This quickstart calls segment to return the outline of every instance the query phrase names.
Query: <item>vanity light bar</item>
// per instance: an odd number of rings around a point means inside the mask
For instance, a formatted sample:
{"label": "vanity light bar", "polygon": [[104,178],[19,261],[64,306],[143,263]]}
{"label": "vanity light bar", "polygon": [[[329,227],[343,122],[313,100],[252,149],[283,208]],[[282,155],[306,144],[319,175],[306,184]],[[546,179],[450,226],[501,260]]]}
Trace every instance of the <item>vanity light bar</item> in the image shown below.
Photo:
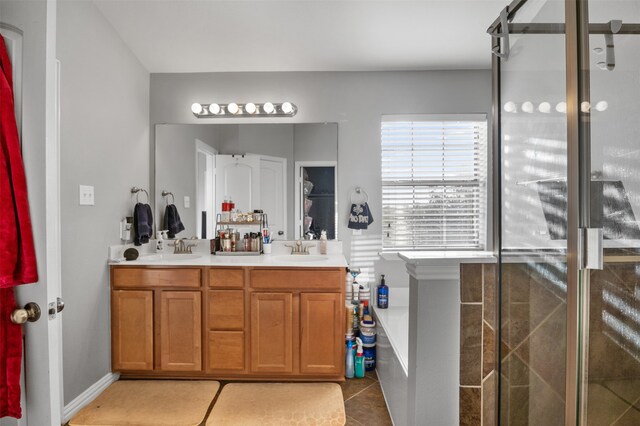
{"label": "vanity light bar", "polygon": [[207,104],[194,103],[191,107],[192,113],[198,118],[236,118],[259,117],[294,117],[297,113],[297,106],[291,102],[275,103],[268,102],[262,103],[249,103],[243,104],[234,103],[224,104],[219,104],[215,103]]}

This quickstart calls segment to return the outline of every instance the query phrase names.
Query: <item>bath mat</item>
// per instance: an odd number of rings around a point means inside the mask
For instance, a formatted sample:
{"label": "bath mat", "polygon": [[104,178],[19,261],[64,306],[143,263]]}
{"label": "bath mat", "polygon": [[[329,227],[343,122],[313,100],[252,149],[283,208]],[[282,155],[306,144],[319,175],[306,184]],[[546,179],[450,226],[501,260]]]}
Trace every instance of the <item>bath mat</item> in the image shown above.
{"label": "bath mat", "polygon": [[340,386],[334,383],[231,383],[224,386],[207,421],[206,426],[234,426],[238,425],[249,426],[269,426],[302,425],[343,426],[346,421],[342,392]]}
{"label": "bath mat", "polygon": [[120,380],[110,386],[92,402],[81,410],[69,423],[70,426],[93,426],[97,425],[128,426],[197,426],[204,420],[209,407],[221,385],[216,381],[158,380]]}

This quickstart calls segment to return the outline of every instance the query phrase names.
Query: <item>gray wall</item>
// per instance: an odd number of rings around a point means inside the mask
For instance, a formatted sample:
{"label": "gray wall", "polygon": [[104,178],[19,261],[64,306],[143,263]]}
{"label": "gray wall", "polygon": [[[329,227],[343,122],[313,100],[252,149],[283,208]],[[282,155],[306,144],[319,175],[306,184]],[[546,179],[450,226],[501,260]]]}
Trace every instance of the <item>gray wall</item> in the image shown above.
{"label": "gray wall", "polygon": [[[57,51],[61,66],[61,193],[62,241],[62,291],[68,307],[65,311],[63,325],[64,399],[67,404],[110,371],[110,348],[109,286],[107,263],[107,246],[120,243],[118,221],[131,213],[135,197],[131,198],[130,189],[134,185],[149,189],[150,179],[149,157],[149,74],[91,2],[59,1]],[[95,185],[95,206],[79,206],[78,184]]]}
{"label": "gray wall", "polygon": [[[380,120],[383,114],[436,113],[491,113],[491,87],[490,70],[471,71],[387,72],[316,72],[294,73],[223,73],[151,74],[151,123],[201,123],[191,112],[190,107],[193,102],[217,101],[221,103],[236,102],[291,101],[297,105],[298,113],[294,118],[275,120],[290,123],[319,122],[339,122],[338,171],[339,237],[343,242],[346,256],[353,266],[366,267],[362,279],[372,281],[375,274],[386,273],[391,286],[408,286],[408,279],[403,262],[381,260],[377,254],[381,247],[381,234]],[[356,236],[346,229],[350,193],[357,185],[363,187],[369,193],[369,202],[375,221],[369,229]],[[274,119],[233,119],[232,123],[274,122]]]}

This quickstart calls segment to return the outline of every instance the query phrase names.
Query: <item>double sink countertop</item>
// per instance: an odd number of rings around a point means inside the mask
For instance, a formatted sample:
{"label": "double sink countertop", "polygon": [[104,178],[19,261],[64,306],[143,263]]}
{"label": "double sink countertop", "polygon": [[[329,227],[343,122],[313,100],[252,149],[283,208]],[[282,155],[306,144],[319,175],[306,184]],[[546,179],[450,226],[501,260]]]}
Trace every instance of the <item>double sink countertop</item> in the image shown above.
{"label": "double sink countertop", "polygon": [[348,267],[347,262],[341,251],[341,241],[328,243],[328,254],[322,255],[318,253],[318,241],[305,241],[304,245],[310,244],[310,254],[290,254],[291,248],[284,246],[293,242],[273,242],[271,254],[251,255],[214,255],[209,253],[209,240],[185,240],[190,244],[196,244],[191,254],[173,254],[173,247],[165,246],[164,253],[154,253],[155,240],[142,246],[134,247],[141,253],[135,261],[126,261],[123,256],[123,251],[134,246],[130,245],[114,246],[109,248],[109,265],[120,266],[208,266],[212,267],[219,266],[282,267],[316,267],[320,268],[327,267]]}

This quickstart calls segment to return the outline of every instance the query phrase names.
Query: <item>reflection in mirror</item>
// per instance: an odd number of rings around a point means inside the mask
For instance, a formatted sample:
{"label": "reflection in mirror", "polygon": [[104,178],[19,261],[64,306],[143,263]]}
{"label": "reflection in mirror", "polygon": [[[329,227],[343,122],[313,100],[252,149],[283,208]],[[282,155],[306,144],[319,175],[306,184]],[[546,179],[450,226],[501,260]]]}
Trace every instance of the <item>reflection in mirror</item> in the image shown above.
{"label": "reflection in mirror", "polygon": [[[267,216],[269,229],[273,239],[318,238],[322,230],[326,230],[329,239],[337,239],[337,123],[303,123],[295,124],[170,124],[156,125],[155,174],[155,212],[158,226],[162,226],[166,207],[174,201],[185,229],[177,238],[214,238],[218,215],[222,213],[223,201],[231,202],[235,209],[244,213],[262,210]],[[163,191],[171,192],[174,197],[162,195]],[[305,188],[314,188],[305,194]]]}

